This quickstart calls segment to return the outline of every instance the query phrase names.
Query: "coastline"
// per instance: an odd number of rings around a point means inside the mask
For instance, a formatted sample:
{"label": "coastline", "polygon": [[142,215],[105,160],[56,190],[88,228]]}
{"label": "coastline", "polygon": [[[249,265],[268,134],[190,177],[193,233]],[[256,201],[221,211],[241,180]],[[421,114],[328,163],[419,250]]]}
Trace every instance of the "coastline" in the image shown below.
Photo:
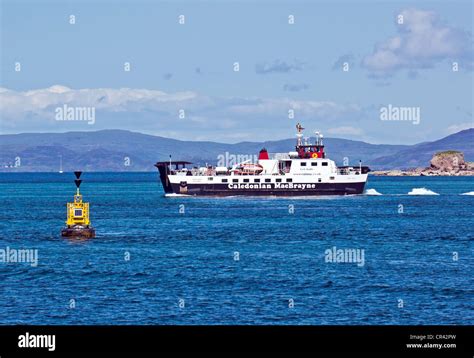
{"label": "coastline", "polygon": [[398,170],[400,169],[384,170],[379,170],[371,171],[368,175],[377,176],[474,176],[474,170],[464,170],[455,172],[447,171],[442,171],[434,170],[431,168],[413,168],[415,169]]}
{"label": "coastline", "polygon": [[474,162],[466,162],[464,159],[464,153],[457,151],[450,150],[441,152],[435,153],[431,159],[429,167],[420,168],[396,169],[371,171],[372,175],[381,176],[474,176]]}

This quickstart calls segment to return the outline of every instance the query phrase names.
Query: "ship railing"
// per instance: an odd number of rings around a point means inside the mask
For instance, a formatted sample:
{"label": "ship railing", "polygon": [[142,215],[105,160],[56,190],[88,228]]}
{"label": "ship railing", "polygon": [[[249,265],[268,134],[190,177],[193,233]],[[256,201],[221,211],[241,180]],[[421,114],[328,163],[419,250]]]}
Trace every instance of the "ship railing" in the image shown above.
{"label": "ship railing", "polygon": [[353,173],[353,172],[352,168],[338,168],[337,170],[337,174],[340,175],[348,175],[352,173]]}
{"label": "ship railing", "polygon": [[290,159],[290,157],[288,153],[268,153],[269,157],[269,159],[274,160],[286,160]]}
{"label": "ship railing", "polygon": [[365,166],[360,166],[354,165],[356,166],[345,166],[339,167],[337,168],[337,172],[339,175],[343,175],[356,174],[356,175],[361,174],[366,174],[371,171],[370,170],[369,167]]}

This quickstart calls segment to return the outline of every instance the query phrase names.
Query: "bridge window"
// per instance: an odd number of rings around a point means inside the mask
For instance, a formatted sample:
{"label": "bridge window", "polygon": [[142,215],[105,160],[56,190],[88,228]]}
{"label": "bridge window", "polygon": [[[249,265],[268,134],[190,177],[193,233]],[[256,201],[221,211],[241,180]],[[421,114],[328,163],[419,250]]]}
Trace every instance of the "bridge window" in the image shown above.
{"label": "bridge window", "polygon": [[312,162],[311,165],[313,166],[317,166],[317,162]]}
{"label": "bridge window", "polygon": [[301,162],[300,165],[302,166],[306,166],[306,162]]}
{"label": "bridge window", "polygon": [[322,162],[322,166],[328,166],[328,162]]}
{"label": "bridge window", "polygon": [[233,179],[233,183],[238,183],[238,179]]}

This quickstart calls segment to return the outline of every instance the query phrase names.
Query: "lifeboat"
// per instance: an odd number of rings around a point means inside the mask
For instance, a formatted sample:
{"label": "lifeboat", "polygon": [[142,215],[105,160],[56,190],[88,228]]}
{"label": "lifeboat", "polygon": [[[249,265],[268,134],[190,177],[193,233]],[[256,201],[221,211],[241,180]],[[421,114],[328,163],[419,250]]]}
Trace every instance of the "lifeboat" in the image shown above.
{"label": "lifeboat", "polygon": [[259,164],[251,163],[244,163],[246,164],[242,164],[241,173],[244,174],[252,175],[259,174],[263,171],[263,167]]}

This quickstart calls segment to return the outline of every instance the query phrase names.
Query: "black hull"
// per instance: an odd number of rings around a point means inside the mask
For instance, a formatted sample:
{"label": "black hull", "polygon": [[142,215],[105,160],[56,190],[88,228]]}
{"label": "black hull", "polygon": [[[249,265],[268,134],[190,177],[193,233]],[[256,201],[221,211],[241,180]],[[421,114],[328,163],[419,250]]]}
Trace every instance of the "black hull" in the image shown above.
{"label": "black hull", "polygon": [[75,227],[66,227],[61,230],[61,235],[62,237],[81,238],[94,238],[95,236],[95,229],[91,227],[83,227],[79,228]]}
{"label": "black hull", "polygon": [[173,193],[173,190],[170,183],[168,178],[169,170],[168,166],[164,164],[160,164],[159,166],[158,164],[156,165],[159,171],[160,180],[161,180],[165,193]]}
{"label": "black hull", "polygon": [[315,184],[316,188],[301,190],[303,189],[294,189],[288,188],[282,189],[273,187],[268,189],[259,188],[255,189],[247,189],[243,188],[230,189],[227,184],[188,184],[184,186],[179,184],[172,184],[167,188],[165,188],[165,193],[170,193],[170,188],[172,193],[177,194],[181,194],[193,196],[217,196],[221,197],[228,196],[281,196],[285,197],[300,196],[316,196],[339,195],[351,195],[362,194],[365,186],[365,182],[359,182],[355,183],[321,183]]}

